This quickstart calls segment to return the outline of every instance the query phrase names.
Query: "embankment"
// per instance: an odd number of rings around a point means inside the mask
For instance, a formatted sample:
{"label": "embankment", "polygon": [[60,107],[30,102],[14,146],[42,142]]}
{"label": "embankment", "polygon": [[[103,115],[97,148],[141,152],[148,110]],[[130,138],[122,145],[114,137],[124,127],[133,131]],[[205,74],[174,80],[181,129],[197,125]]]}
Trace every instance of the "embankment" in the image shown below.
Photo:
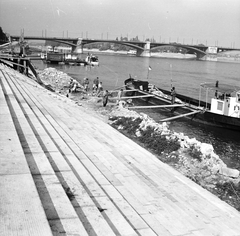
{"label": "embankment", "polygon": [[129,110],[121,103],[117,107],[115,100],[111,98],[106,108],[102,106],[101,97],[96,97],[81,90],[76,93],[69,93],[68,87],[71,77],[52,68],[39,73],[41,78],[47,86],[51,86],[54,91],[72,99],[79,105],[84,107],[86,111],[100,118],[111,125],[118,130],[150,151],[158,158],[162,161],[170,165],[186,176],[188,177],[240,211],[239,199],[240,193],[240,177],[239,170],[228,168],[215,152],[213,146],[209,144],[200,142],[194,138],[191,139],[182,133],[177,133],[169,130],[167,123],[159,124],[145,114]]}

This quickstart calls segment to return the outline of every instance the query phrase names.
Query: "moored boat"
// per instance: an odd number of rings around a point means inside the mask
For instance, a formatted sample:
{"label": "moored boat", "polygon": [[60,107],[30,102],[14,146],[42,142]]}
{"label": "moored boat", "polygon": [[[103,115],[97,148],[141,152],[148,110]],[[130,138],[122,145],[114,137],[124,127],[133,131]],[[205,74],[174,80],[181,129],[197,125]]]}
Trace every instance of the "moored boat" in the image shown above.
{"label": "moored boat", "polygon": [[[204,83],[200,85],[199,99],[192,98],[181,94],[177,94],[174,104],[172,104],[172,99],[171,92],[160,88],[158,88],[154,85],[148,83],[148,81],[137,80],[130,78],[125,81],[126,90],[127,89],[133,90],[136,89],[136,91],[127,92],[127,96],[138,95],[153,95],[146,98],[146,97],[140,98],[148,103],[148,105],[144,107],[149,108],[154,106],[148,106],[150,104],[154,104],[157,109],[169,109],[169,118],[162,120],[163,121],[168,121],[184,117],[201,122],[234,130],[240,131],[240,88],[235,87],[229,85],[216,83],[217,84],[209,83]],[[205,101],[201,101],[201,94],[204,89],[206,97]],[[208,95],[210,94],[214,94],[214,96]]]}
{"label": "moored boat", "polygon": [[88,65],[95,66],[99,66],[99,62],[98,57],[91,54],[92,55],[88,55],[86,58],[86,60],[85,60]]}
{"label": "moored boat", "polygon": [[80,57],[79,54],[73,53],[68,53],[50,52],[46,52],[48,53],[43,53],[41,54],[41,58],[44,62],[49,63],[58,64],[75,65],[88,65],[88,64],[85,59],[81,59],[81,55]]}
{"label": "moored boat", "polygon": [[65,64],[72,65],[83,65],[85,66],[87,64],[85,60],[80,58],[82,57],[78,55],[80,54],[71,53],[67,53],[66,55],[65,53]]}

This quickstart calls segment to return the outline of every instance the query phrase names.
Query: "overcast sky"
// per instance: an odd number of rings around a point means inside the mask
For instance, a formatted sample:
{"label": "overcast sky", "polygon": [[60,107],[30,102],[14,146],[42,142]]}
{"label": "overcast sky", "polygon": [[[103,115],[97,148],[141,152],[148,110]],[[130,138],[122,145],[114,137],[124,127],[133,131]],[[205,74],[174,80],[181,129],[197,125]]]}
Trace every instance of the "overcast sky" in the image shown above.
{"label": "overcast sky", "polygon": [[0,25],[5,33],[9,33],[13,35],[20,35],[21,29],[24,29],[24,34],[30,36],[39,36],[43,35],[61,37],[78,37],[98,39],[115,39],[120,36],[131,38],[138,36],[141,41],[147,38],[153,38],[158,42],[175,42],[189,44],[197,44],[202,43],[211,46],[220,46],[240,48],[240,0],[0,0]]}

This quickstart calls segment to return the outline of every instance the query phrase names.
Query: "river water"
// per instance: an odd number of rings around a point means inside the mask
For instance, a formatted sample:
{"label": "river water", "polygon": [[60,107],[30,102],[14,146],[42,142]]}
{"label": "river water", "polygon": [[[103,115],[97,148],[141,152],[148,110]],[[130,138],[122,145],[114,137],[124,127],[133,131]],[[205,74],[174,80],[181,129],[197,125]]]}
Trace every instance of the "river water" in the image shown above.
{"label": "river water", "polygon": [[[218,80],[220,84],[228,84],[236,86],[240,86],[240,63],[226,62],[203,61],[159,58],[148,58],[123,55],[115,55],[99,54],[100,65],[95,67],[45,64],[40,61],[33,61],[37,68],[42,69],[49,67],[53,67],[66,73],[81,82],[85,76],[90,79],[90,86],[94,78],[99,77],[99,80],[103,82],[103,88],[110,90],[122,86],[126,78],[132,77],[140,80],[144,80],[148,79],[150,83],[152,83],[161,88],[170,90],[171,85],[175,86],[177,93],[197,98],[199,98],[199,84],[205,82],[215,82]],[[190,137],[195,138],[201,142],[209,143],[213,145],[215,151],[226,164],[230,167],[240,169],[240,133],[224,129],[196,123],[187,119],[180,119],[171,122],[170,128],[177,132],[181,132]],[[166,117],[165,113],[154,110],[141,110],[157,121]],[[204,94],[201,99],[204,100]],[[148,69],[150,65],[151,70]]]}

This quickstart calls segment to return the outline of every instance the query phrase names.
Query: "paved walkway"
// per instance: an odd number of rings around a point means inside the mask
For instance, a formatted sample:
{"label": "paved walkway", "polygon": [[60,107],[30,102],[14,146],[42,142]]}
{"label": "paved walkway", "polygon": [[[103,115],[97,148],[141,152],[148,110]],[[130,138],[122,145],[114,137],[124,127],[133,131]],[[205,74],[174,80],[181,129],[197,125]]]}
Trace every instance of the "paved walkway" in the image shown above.
{"label": "paved walkway", "polygon": [[233,208],[156,158],[156,157],[99,119],[87,112],[68,98],[59,96],[44,89],[33,81],[17,72],[0,65],[0,217],[0,235],[39,235],[44,236],[51,235],[112,236],[116,235],[129,236],[184,236],[240,236],[240,213]]}

